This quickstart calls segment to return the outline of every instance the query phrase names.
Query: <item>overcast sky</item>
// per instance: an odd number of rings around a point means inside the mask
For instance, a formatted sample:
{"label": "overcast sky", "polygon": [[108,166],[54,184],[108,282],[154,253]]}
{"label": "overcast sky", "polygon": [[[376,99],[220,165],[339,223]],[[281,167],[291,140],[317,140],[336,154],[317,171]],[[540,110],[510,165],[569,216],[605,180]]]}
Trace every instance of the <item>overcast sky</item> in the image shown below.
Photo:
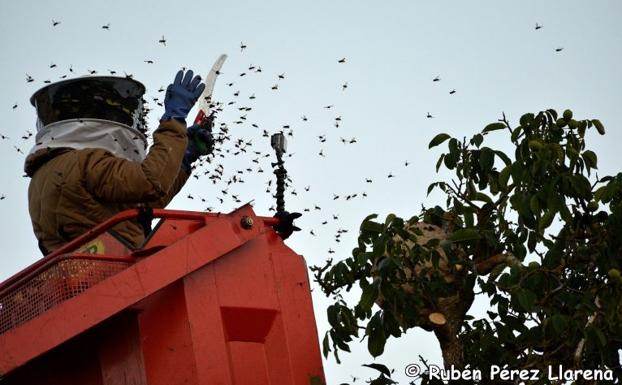
{"label": "overcast sky", "polygon": [[[444,176],[434,173],[434,164],[442,149],[427,150],[430,139],[440,132],[469,137],[505,113],[513,124],[524,112],[571,108],[577,118],[599,118],[608,130],[604,138],[590,132],[587,145],[598,153],[600,175],[620,172],[622,84],[622,2],[618,1],[327,1],[97,1],[20,1],[0,1],[0,81],[3,91],[0,97],[0,134],[9,138],[0,141],[0,244],[0,281],[5,279],[40,258],[28,215],[27,198],[28,179],[23,177],[23,159],[35,140],[20,138],[35,130],[35,112],[27,99],[48,80],[57,81],[62,75],[79,76],[94,70],[104,75],[110,70],[130,74],[147,86],[148,99],[164,96],[156,91],[171,82],[177,69],[185,66],[205,75],[219,53],[229,54],[213,97],[226,104],[235,100],[218,119],[227,124],[233,136],[253,143],[248,153],[222,159],[226,179],[250,166],[254,172],[241,175],[245,183],[229,186],[229,195],[222,195],[225,183],[213,184],[205,177],[190,180],[169,208],[228,212],[240,205],[231,199],[232,192],[243,202],[254,200],[256,213],[269,216],[274,200],[265,190],[272,177],[269,158],[259,158],[264,173],[257,173],[254,151],[273,154],[261,131],[273,133],[288,125],[293,129],[286,165],[297,195],[288,194],[285,205],[292,211],[311,210],[298,221],[303,230],[286,242],[312,265],[321,265],[328,257],[345,258],[356,245],[357,227],[367,214],[413,216],[424,205],[444,204],[441,195],[426,197],[426,185]],[[406,382],[401,372],[420,355],[438,364],[442,361],[436,341],[430,333],[411,331],[399,341],[391,340],[381,361],[396,369],[396,379]],[[338,366],[331,357],[323,363],[329,385],[351,380],[350,373],[365,378],[376,373],[359,365],[373,361],[362,344]],[[313,290],[320,339],[327,329],[324,295]],[[163,108],[152,103],[151,129],[155,129]],[[490,145],[507,146],[502,134],[489,136]],[[350,230],[336,244],[334,236],[338,229]],[[253,107],[239,125],[242,106]],[[260,66],[261,73],[247,69]],[[346,195],[358,195],[346,202]],[[27,74],[35,79],[29,84]]]}

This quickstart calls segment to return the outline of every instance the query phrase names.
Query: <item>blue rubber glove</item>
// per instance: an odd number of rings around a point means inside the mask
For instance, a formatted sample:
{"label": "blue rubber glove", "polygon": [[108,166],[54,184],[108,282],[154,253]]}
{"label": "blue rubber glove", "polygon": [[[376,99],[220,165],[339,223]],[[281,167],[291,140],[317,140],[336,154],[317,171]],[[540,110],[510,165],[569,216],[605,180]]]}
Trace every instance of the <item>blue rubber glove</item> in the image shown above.
{"label": "blue rubber glove", "polygon": [[187,131],[188,139],[188,143],[182,163],[182,167],[189,175],[191,172],[193,163],[201,156],[208,155],[213,151],[214,145],[213,137],[211,132],[212,124],[212,120],[208,119],[205,124],[199,125],[196,124],[189,127]]}
{"label": "blue rubber glove", "polygon": [[193,78],[193,70],[188,70],[185,74],[181,69],[176,75],[173,83],[167,87],[164,103],[165,112],[160,121],[175,119],[184,122],[190,110],[194,105],[205,88],[205,84],[201,83],[200,75]]}

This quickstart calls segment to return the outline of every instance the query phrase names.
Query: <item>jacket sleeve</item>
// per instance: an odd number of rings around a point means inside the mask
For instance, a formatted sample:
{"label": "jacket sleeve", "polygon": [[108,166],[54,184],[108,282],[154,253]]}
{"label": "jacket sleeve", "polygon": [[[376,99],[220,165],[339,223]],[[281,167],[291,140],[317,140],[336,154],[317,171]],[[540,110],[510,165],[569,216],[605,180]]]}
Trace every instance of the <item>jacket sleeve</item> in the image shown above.
{"label": "jacket sleeve", "polygon": [[181,174],[186,174],[181,170],[181,164],[187,144],[187,134],[184,124],[173,119],[162,122],[153,135],[154,141],[145,159],[141,162],[132,161],[116,157],[104,150],[94,150],[88,153],[82,165],[85,188],[100,201],[122,203],[144,203],[169,202],[185,181],[178,180]]}
{"label": "jacket sleeve", "polygon": [[150,207],[155,208],[165,208],[181,189],[185,184],[189,177],[189,175],[181,168],[171,188],[166,195],[159,198],[155,203],[149,204]]}

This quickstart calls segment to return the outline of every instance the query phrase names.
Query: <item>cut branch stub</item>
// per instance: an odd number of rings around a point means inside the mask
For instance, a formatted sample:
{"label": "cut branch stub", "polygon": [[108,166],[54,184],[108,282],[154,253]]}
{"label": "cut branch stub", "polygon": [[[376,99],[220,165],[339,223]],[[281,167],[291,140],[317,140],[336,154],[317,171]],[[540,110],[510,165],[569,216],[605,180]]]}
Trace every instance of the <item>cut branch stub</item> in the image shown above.
{"label": "cut branch stub", "polygon": [[428,318],[431,323],[438,326],[442,326],[446,324],[446,320],[445,316],[442,313],[436,312],[429,314]]}

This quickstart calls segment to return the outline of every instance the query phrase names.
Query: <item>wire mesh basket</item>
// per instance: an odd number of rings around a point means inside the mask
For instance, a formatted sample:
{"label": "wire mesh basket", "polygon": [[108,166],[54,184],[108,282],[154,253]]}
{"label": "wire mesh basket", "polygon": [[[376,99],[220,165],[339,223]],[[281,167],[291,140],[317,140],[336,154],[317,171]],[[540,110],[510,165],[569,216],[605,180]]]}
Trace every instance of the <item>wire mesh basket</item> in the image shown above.
{"label": "wire mesh basket", "polygon": [[60,259],[21,284],[0,295],[0,335],[5,332],[35,318],[50,309],[80,294],[98,283],[128,267],[131,263],[127,261],[102,260],[72,256]]}

